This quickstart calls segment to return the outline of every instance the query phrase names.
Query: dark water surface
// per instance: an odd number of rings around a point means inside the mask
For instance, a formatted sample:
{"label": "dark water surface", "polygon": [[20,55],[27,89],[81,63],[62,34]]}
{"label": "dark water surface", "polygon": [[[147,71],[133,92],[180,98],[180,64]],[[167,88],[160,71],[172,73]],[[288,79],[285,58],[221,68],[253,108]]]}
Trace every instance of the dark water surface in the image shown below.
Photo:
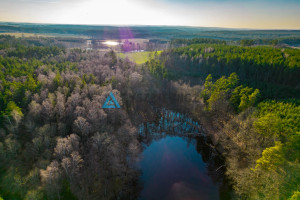
{"label": "dark water surface", "polygon": [[[184,136],[185,132],[191,133],[191,131],[197,131],[187,125],[187,120],[191,124],[195,123],[191,119],[184,115],[165,110],[163,110],[162,115],[157,122],[149,123],[141,125],[140,130],[143,137],[145,148],[141,156],[141,160],[138,164],[142,172],[140,179],[144,187],[140,194],[139,200],[210,200],[227,199],[228,193],[226,183],[224,185],[223,173],[222,168],[218,169],[223,164],[218,154],[207,143],[207,139],[203,136],[198,136],[194,138]],[[161,137],[156,136],[161,135]]]}

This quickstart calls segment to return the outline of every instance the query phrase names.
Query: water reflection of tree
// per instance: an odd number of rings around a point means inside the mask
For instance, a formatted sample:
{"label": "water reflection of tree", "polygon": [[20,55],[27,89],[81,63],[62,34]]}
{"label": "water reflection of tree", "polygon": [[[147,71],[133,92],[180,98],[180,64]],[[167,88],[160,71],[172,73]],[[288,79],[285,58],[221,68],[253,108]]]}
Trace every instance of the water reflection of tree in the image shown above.
{"label": "water reflection of tree", "polygon": [[203,160],[207,165],[207,173],[212,179],[215,184],[219,183],[220,187],[220,191],[219,189],[221,199],[228,198],[223,194],[227,194],[230,189],[227,182],[224,178],[225,167],[224,166],[224,160],[211,144],[212,144],[210,140],[202,131],[201,126],[198,122],[194,121],[189,117],[187,115],[176,112],[171,111],[164,108],[162,109],[154,109],[155,117],[151,122],[145,122],[139,125],[138,136],[139,140],[143,145],[145,147],[149,146],[152,142],[159,140],[167,136],[182,136],[183,139],[187,141],[187,146],[193,145],[199,154],[201,154]]}
{"label": "water reflection of tree", "polygon": [[157,140],[162,138],[168,135],[179,136],[192,136],[201,135],[200,131],[200,127],[199,123],[194,121],[186,115],[180,113],[174,112],[164,109],[155,109],[156,116],[152,122],[146,122],[142,123],[139,127],[139,137],[140,141],[148,145],[153,141],[151,140]]}

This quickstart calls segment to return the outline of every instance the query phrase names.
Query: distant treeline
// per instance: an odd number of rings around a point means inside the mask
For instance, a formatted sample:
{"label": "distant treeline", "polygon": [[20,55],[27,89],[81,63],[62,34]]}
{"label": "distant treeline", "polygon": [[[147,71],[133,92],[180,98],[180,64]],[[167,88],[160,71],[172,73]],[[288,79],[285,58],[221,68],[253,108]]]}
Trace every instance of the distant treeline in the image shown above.
{"label": "distant treeline", "polygon": [[3,49],[10,47],[10,48],[13,47],[14,48],[20,46],[57,46],[62,47],[66,46],[64,44],[65,42],[74,43],[82,43],[87,42],[83,39],[78,38],[60,37],[52,37],[38,38],[34,37],[30,38],[26,38],[26,40],[22,38],[17,38],[13,36],[7,35],[0,35],[0,50]]}
{"label": "distant treeline", "polygon": [[194,38],[192,39],[175,39],[171,40],[170,44],[174,46],[188,45],[195,44],[226,44],[226,41],[222,40],[206,38]]}
{"label": "distant treeline", "polygon": [[[263,45],[270,45],[274,46],[279,45],[288,45],[295,46],[300,45],[300,37],[288,37],[290,38],[286,38],[266,39],[246,39],[238,40],[238,44],[242,46]],[[176,38],[178,39],[172,39],[170,42],[171,47],[178,47],[195,44],[222,44],[224,45],[228,43],[224,40],[208,38],[194,38],[190,39],[184,38],[186,39],[180,38]]]}
{"label": "distant treeline", "polygon": [[288,38],[270,39],[244,39],[239,41],[239,43],[243,46],[260,45],[271,45],[275,46],[276,45],[300,45],[300,37],[290,37],[292,38]]}
{"label": "distant treeline", "polygon": [[68,35],[66,34],[76,35],[79,37],[85,36],[96,39],[103,39],[148,38],[170,39],[175,38],[211,38],[225,40],[230,40],[253,39],[259,38],[264,39],[272,39],[281,38],[300,37],[300,30],[238,30],[221,28],[199,27],[164,26],[131,26],[127,27],[107,26],[74,25],[40,24],[9,23],[2,22],[0,25],[0,32],[13,32],[47,34],[59,34]]}

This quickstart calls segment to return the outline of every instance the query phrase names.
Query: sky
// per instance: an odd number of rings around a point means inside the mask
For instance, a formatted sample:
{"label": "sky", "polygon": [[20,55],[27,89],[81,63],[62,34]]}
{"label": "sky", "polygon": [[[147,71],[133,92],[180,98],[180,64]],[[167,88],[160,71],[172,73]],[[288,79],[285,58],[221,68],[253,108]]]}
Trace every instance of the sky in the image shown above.
{"label": "sky", "polygon": [[176,25],[189,26],[212,27],[239,28],[262,29],[300,29],[300,0],[245,0],[241,1],[237,0],[141,0],[0,0],[0,21],[5,22],[25,22],[38,23],[73,24],[122,25]]}

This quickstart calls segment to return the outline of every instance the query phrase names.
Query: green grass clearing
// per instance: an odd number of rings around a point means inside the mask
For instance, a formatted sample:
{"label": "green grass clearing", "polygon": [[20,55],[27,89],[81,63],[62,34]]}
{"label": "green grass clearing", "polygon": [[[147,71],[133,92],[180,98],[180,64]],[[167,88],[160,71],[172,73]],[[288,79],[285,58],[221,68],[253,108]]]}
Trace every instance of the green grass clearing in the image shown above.
{"label": "green grass clearing", "polygon": [[[118,55],[120,58],[124,58],[128,57],[128,59],[136,63],[137,64],[141,64],[145,63],[149,60],[154,57],[155,51],[147,51],[143,52],[138,52],[122,53],[118,53]],[[157,55],[161,54],[162,51],[157,51]]]}

